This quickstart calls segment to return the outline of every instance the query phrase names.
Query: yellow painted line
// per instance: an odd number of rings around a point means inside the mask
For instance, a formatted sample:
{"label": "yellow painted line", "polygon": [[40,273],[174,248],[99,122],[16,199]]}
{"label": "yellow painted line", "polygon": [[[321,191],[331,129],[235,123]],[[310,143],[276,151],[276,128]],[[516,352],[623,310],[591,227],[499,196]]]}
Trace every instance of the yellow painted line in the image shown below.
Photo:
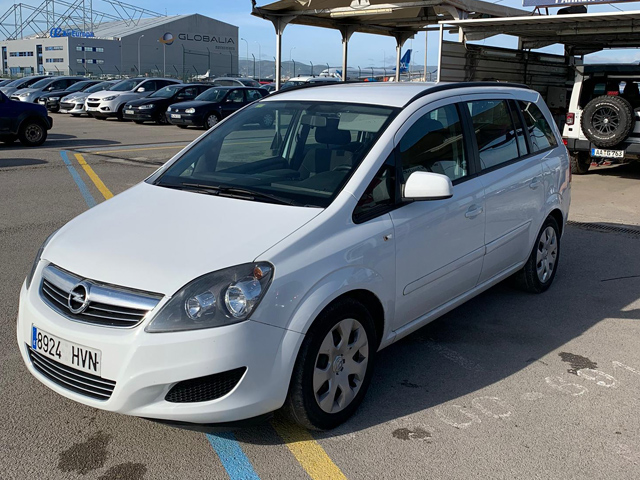
{"label": "yellow painted line", "polygon": [[[151,147],[131,149],[115,149],[102,151],[92,152],[89,153],[95,154],[99,154],[116,153],[125,152],[146,151],[151,150],[170,149],[174,148],[177,149],[181,149],[187,146],[187,145],[178,146],[174,145],[173,146]],[[250,144],[267,143],[271,143],[273,140],[261,141],[252,141],[248,138],[247,141],[234,143],[230,142],[224,145],[241,145]]]}
{"label": "yellow painted line", "polygon": [[279,422],[275,420],[272,424],[277,433],[284,441],[291,452],[310,477],[314,480],[346,480],[346,477],[330,458],[325,451],[306,429],[293,424]]}
{"label": "yellow painted line", "polygon": [[132,149],[115,149],[103,151],[93,152],[89,153],[96,154],[114,153],[125,152],[130,152],[139,151],[152,150],[169,149],[173,148],[177,149],[181,149],[188,145],[184,145],[178,146],[175,145],[171,146],[155,147],[151,147]]}
{"label": "yellow painted line", "polygon": [[75,156],[80,165],[81,165],[89,177],[104,197],[106,201],[107,200],[113,197],[112,193],[105,185],[92,168],[87,163],[81,154],[76,153]]}

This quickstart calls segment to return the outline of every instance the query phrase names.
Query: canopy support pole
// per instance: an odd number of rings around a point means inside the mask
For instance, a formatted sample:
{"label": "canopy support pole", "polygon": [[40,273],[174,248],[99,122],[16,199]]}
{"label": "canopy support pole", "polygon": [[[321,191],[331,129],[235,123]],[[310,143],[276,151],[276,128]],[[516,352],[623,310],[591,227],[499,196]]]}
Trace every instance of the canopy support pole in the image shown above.
{"label": "canopy support pole", "polygon": [[344,82],[348,80],[348,43],[352,35],[356,30],[356,26],[350,26],[346,25],[340,27],[340,31],[342,36],[343,56],[341,80]]}
{"label": "canopy support pole", "polygon": [[398,31],[393,33],[396,40],[396,58],[395,77],[395,81],[398,82],[400,81],[401,59],[401,53],[402,47],[407,40],[414,37],[414,32],[410,31]]}

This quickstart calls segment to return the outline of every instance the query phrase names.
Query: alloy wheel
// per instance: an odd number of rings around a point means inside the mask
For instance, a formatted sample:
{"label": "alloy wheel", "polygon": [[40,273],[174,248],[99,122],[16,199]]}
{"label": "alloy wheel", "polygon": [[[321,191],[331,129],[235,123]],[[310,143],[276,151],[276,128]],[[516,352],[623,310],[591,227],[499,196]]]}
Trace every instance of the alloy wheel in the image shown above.
{"label": "alloy wheel", "polygon": [[215,115],[211,114],[213,115],[209,115],[206,120],[207,128],[211,128],[215,126],[218,122],[218,118]]}
{"label": "alloy wheel", "polygon": [[369,345],[366,331],[360,322],[352,318],[348,318],[341,321],[330,330],[321,344],[315,363],[313,375],[313,390],[315,398],[319,406],[324,412],[333,414],[343,410],[353,401],[361,387],[366,374],[369,357]]}
{"label": "alloy wheel", "polygon": [[549,280],[556,266],[558,250],[558,245],[556,232],[554,228],[549,225],[543,232],[538,242],[536,260],[536,271],[540,282],[545,283]]}

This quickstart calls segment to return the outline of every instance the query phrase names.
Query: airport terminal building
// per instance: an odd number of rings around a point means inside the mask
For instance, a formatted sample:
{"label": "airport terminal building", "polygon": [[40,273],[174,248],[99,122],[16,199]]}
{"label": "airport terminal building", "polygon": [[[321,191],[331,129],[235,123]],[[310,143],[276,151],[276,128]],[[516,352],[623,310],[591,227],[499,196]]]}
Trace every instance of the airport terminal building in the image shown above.
{"label": "airport terminal building", "polygon": [[210,71],[213,77],[238,73],[238,27],[198,14],[140,18],[135,24],[130,21],[117,21],[102,23],[92,31],[72,30],[55,27],[41,35],[22,39],[0,41],[0,49],[2,72],[4,76],[21,76],[27,74],[83,75],[88,74],[95,76],[123,75],[132,76],[138,75],[169,76],[178,78],[189,77]]}

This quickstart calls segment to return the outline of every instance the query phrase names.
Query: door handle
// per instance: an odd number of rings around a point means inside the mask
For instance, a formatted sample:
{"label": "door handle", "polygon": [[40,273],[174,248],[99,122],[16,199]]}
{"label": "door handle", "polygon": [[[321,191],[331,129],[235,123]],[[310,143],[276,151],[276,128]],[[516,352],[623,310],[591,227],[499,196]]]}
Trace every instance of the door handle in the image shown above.
{"label": "door handle", "polygon": [[541,182],[539,178],[540,177],[534,177],[534,178],[529,185],[531,189],[536,189],[540,186]]}
{"label": "door handle", "polygon": [[483,207],[476,205],[472,205],[467,211],[465,214],[465,217],[470,219],[474,218],[479,215],[483,212]]}

